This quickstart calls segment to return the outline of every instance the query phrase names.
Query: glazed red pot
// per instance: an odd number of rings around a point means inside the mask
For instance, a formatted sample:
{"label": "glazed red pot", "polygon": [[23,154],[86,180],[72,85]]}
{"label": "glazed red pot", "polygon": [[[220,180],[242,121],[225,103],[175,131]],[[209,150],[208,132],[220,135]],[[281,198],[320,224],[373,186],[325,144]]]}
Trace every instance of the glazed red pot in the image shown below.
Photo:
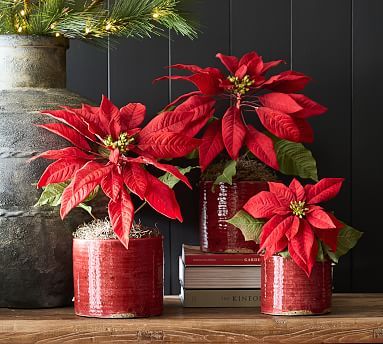
{"label": "glazed red pot", "polygon": [[322,314],[330,312],[332,293],[332,269],[330,261],[320,262],[316,262],[309,278],[305,273],[291,258],[284,258],[280,256],[273,256],[262,262],[261,273],[261,312],[266,314],[277,315],[299,315]]}
{"label": "glazed red pot", "polygon": [[163,308],[163,237],[151,237],[150,238],[130,239],[128,250],[117,239],[105,240],[95,240],[73,239],[73,246],[74,297],[75,314],[81,316],[105,318],[123,318],[146,317],[162,314]]}
{"label": "glazed red pot", "polygon": [[258,251],[258,245],[253,241],[245,241],[244,237],[240,230],[227,222],[226,221],[235,215],[252,196],[259,192],[268,190],[268,184],[264,182],[243,181],[235,182],[231,185],[224,183],[215,186],[214,192],[212,189],[214,183],[209,181],[200,182],[200,236],[201,250],[205,252],[228,253],[249,253]]}

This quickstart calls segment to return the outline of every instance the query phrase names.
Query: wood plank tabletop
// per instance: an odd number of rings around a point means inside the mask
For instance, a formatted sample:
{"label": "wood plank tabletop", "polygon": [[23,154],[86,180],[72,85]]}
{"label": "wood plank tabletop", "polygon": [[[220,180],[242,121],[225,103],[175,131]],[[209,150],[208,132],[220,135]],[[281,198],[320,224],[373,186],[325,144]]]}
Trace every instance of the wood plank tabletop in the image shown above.
{"label": "wood plank tabletop", "polygon": [[133,342],[152,343],[234,343],[238,342],[287,343],[383,343],[383,294],[334,294],[332,313],[322,316],[270,316],[259,314],[259,308],[183,308],[176,296],[165,296],[165,310],[163,316],[141,319],[96,319],[75,316],[72,308],[29,310],[0,309],[0,343],[14,344],[35,343],[74,343],[128,343]]}

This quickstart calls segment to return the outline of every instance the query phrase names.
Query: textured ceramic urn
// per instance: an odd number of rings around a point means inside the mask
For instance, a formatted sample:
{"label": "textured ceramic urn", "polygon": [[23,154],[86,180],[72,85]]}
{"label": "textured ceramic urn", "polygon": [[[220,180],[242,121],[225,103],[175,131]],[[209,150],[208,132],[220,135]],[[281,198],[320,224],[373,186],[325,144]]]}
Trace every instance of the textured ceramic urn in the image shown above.
{"label": "textured ceramic urn", "polygon": [[226,221],[234,216],[252,196],[259,192],[268,190],[268,186],[267,182],[240,181],[231,184],[221,183],[213,187],[213,182],[208,181],[200,182],[200,242],[202,251],[206,252],[227,253],[249,253],[258,251],[258,245],[253,241],[246,241],[240,230]]}
{"label": "textured ceramic urn", "polygon": [[163,309],[163,241],[162,235],[157,237],[130,239],[128,250],[123,246],[119,240],[115,239],[105,240],[95,239],[91,240],[81,239],[73,239],[73,262],[75,301],[75,313],[81,316],[105,318],[125,318],[146,317],[160,315]]}
{"label": "textured ceramic urn", "polygon": [[305,273],[291,258],[284,258],[280,256],[273,256],[268,259],[262,261],[261,274],[261,312],[266,314],[275,315],[303,315],[324,314],[330,312],[332,295],[332,269],[330,261],[320,262],[316,262],[309,278]]}
{"label": "textured ceramic urn", "polygon": [[72,238],[71,231],[84,221],[82,213],[77,212],[64,222],[60,220],[57,209],[33,207],[42,192],[36,189],[36,183],[47,165],[47,161],[39,160],[28,163],[29,159],[40,152],[67,146],[67,142],[34,125],[48,122],[47,116],[39,114],[40,110],[57,108],[61,105],[78,106],[85,100],[65,89],[66,72],[65,67],[65,59],[69,41],[62,39],[33,36],[0,35],[0,307],[13,307],[30,308],[63,306],[71,302],[73,291],[71,261]]}

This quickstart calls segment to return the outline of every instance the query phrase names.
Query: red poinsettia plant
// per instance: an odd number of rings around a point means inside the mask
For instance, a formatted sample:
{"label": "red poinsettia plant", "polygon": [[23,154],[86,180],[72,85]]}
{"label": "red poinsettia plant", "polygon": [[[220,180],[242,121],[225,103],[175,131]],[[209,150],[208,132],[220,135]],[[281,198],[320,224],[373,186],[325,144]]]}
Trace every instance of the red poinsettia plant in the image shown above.
{"label": "red poinsettia plant", "polygon": [[[177,167],[157,160],[182,157],[199,146],[200,140],[192,137],[207,121],[205,113],[210,105],[206,102],[199,104],[186,102],[180,110],[164,112],[157,116],[144,127],[140,127],[144,119],[146,111],[145,106],[139,103],[131,103],[119,109],[104,96],[99,107],[94,107],[85,104],[79,109],[64,107],[60,110],[43,111],[43,113],[61,122],[38,125],[62,137],[75,146],[47,151],[35,157],[54,160],[43,173],[37,185],[40,189],[51,185],[49,196],[54,192],[54,197],[48,202],[45,197],[39,204],[61,204],[60,213],[63,219],[74,208],[82,204],[100,187],[109,199],[108,210],[111,223],[115,233],[124,245],[128,247],[129,235],[134,217],[134,208],[131,198],[132,193],[160,213],[172,219],[182,220],[179,204],[171,187],[150,173],[146,166],[152,166],[167,173],[191,187],[187,178]],[[189,128],[187,133],[182,132],[185,127]],[[183,110],[188,106],[188,111]]]}
{"label": "red poinsettia plant", "polygon": [[[232,159],[237,161],[242,147],[246,146],[257,158],[274,169],[293,174],[290,168],[280,165],[287,161],[279,159],[276,150],[285,149],[280,154],[291,153],[293,146],[275,148],[275,138],[286,140],[292,143],[311,143],[313,139],[313,130],[306,119],[324,113],[327,109],[299,92],[303,89],[311,79],[306,75],[290,70],[268,77],[269,70],[281,64],[282,60],[266,62],[256,52],[252,51],[239,58],[218,53],[217,57],[227,69],[226,73],[216,68],[210,67],[204,68],[194,65],[175,64],[169,67],[191,72],[191,75],[177,75],[165,76],[158,79],[186,80],[194,84],[199,90],[182,95],[168,106],[172,106],[185,99],[203,97],[215,100],[230,100],[230,105],[225,112],[222,118],[216,118],[211,114],[212,119],[207,126],[202,138],[202,142],[199,148],[199,160],[202,171],[206,169],[209,165],[224,149]],[[273,135],[274,139],[249,123],[254,119],[256,113],[263,128]],[[302,155],[302,146],[295,146],[294,150]],[[312,158],[311,154],[306,153],[305,158]],[[249,120],[244,116],[249,112]],[[300,175],[305,178],[311,176]]]}
{"label": "red poinsettia plant", "polygon": [[343,182],[343,178],[324,178],[314,185],[310,184],[303,186],[295,178],[288,187],[282,183],[269,182],[269,191],[260,192],[249,199],[241,211],[234,216],[230,221],[248,235],[250,225],[254,231],[252,239],[259,240],[260,246],[259,252],[264,252],[264,260],[276,254],[289,255],[300,268],[309,276],[316,261],[322,261],[327,257],[337,262],[338,258],[354,246],[362,233],[341,222],[330,212],[326,211],[320,204],[334,198],[340,190]]}

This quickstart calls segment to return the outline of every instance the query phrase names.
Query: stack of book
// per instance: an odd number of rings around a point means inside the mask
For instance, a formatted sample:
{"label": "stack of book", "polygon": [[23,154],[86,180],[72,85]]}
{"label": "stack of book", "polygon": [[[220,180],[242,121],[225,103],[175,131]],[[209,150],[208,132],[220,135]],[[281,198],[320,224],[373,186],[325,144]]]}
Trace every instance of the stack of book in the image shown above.
{"label": "stack of book", "polygon": [[181,290],[180,297],[184,307],[255,307],[260,305],[260,294],[261,278],[260,263],[261,257],[257,254],[206,253],[201,251],[199,246],[182,245],[182,255],[179,259],[179,277],[181,285]]}

